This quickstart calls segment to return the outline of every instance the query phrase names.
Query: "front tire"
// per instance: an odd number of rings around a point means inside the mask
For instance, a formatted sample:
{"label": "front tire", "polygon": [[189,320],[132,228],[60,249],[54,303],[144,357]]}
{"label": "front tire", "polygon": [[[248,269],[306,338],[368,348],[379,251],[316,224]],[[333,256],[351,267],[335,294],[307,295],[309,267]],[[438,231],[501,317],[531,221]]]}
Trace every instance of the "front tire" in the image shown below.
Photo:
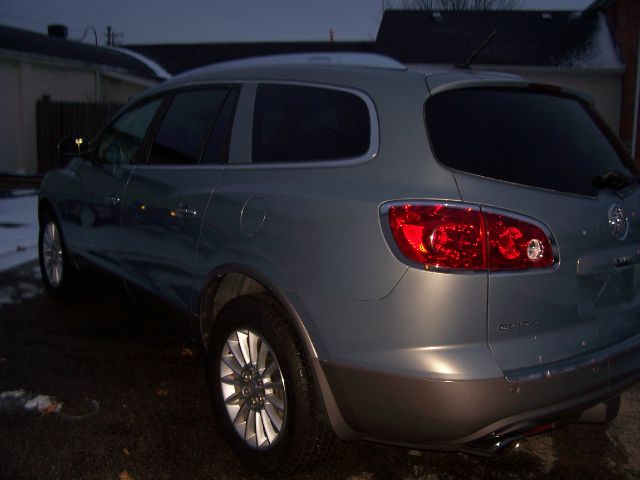
{"label": "front tire", "polygon": [[224,307],[215,321],[210,336],[207,364],[208,384],[214,412],[225,438],[236,455],[245,463],[263,473],[291,473],[306,468],[327,456],[335,442],[335,438],[323,415],[307,359],[301,343],[291,325],[283,308],[268,295],[238,297]]}
{"label": "front tire", "polygon": [[45,212],[41,215],[38,243],[39,262],[43,283],[48,293],[55,298],[69,298],[75,295],[79,289],[78,270],[73,263],[66,247],[59,224],[51,212]]}

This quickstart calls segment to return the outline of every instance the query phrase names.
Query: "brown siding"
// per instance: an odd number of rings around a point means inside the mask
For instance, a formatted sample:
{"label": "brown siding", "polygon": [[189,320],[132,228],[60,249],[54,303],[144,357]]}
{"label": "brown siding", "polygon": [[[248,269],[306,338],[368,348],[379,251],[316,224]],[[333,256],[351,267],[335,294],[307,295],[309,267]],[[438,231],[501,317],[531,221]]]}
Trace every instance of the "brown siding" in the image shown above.
{"label": "brown siding", "polygon": [[[625,70],[622,81],[622,93],[620,123],[620,136],[624,143],[630,148],[632,144],[634,118],[637,113],[635,101],[636,97],[638,49],[640,26],[640,0],[619,0],[612,3],[607,10],[607,15],[612,26],[625,63]],[[635,160],[640,165],[640,149],[636,148]]]}

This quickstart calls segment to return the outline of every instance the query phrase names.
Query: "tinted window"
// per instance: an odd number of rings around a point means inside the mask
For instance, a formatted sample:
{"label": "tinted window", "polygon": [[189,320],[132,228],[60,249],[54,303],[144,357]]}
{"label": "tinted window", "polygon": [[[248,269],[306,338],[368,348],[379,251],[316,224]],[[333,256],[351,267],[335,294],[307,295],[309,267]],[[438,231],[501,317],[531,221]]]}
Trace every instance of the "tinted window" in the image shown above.
{"label": "tinted window", "polygon": [[368,109],[362,98],[346,92],[322,88],[286,85],[259,85],[255,105],[252,143],[253,153],[253,162],[263,163],[272,162],[290,162],[341,159],[360,156],[368,151],[370,143],[370,122]]}
{"label": "tinted window", "polygon": [[428,129],[435,155],[440,162],[458,170],[506,181],[578,194],[596,195],[598,190],[593,184],[594,178],[609,170],[616,170],[625,175],[632,174],[623,153],[610,138],[601,120],[576,99],[550,94],[528,91],[477,89],[452,91],[434,96],[426,102],[425,111]]}
{"label": "tinted window", "polygon": [[236,88],[229,92],[219,113],[214,126],[209,136],[206,147],[200,163],[226,163],[228,158],[229,144],[238,92]]}
{"label": "tinted window", "polygon": [[149,163],[156,164],[191,164],[198,163],[201,150],[212,126],[228,93],[228,89],[215,89],[211,90],[194,90],[177,93],[172,100],[159,128],[149,156]]}
{"label": "tinted window", "polygon": [[105,130],[101,138],[97,151],[98,161],[114,165],[124,165],[134,163],[142,145],[148,128],[155,114],[162,102],[162,99],[157,99],[150,102],[135,106],[121,115],[109,126]]}

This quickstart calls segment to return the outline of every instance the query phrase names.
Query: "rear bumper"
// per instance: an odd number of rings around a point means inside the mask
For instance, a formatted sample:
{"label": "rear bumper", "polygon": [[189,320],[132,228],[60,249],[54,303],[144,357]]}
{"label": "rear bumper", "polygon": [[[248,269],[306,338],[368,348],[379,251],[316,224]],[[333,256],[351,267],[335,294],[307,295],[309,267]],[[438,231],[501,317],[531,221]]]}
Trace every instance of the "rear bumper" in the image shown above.
{"label": "rear bumper", "polygon": [[616,397],[624,390],[640,380],[640,348],[627,342],[604,358],[601,354],[585,365],[582,358],[573,369],[565,363],[562,371],[546,365],[542,375],[529,375],[520,379],[496,378],[468,380],[436,380],[410,377],[322,362],[322,368],[330,386],[338,408],[348,426],[361,438],[417,448],[474,451],[476,445],[486,444],[487,440],[515,437],[542,424],[577,419],[581,413],[600,403]]}

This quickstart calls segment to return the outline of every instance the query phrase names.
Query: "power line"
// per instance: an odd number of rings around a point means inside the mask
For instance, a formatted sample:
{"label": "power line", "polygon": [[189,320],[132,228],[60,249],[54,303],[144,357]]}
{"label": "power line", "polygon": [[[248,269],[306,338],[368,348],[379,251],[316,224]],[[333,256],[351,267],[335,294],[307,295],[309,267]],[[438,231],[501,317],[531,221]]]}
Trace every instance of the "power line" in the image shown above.
{"label": "power line", "polygon": [[98,46],[97,34],[96,29],[92,26],[91,25],[86,27],[82,36],[79,40],[76,41],[81,42],[82,42],[86,36],[89,30],[91,30],[93,33],[95,42],[95,46]]}

